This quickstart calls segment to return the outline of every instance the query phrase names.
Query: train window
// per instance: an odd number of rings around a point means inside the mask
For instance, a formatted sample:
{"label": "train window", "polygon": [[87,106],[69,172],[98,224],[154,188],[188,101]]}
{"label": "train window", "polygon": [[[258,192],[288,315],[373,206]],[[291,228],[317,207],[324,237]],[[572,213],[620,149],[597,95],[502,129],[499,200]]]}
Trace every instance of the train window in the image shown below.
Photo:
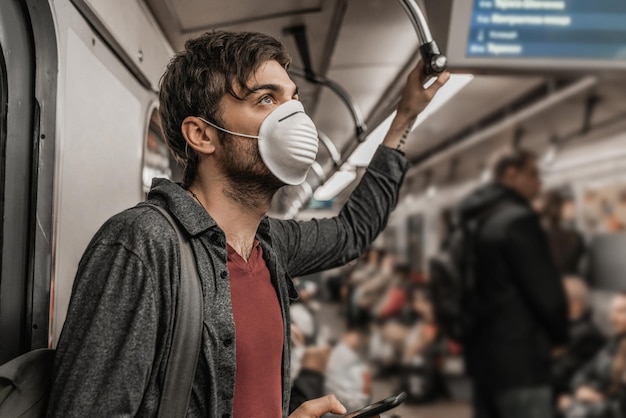
{"label": "train window", "polygon": [[153,109],[150,116],[150,120],[148,126],[144,152],[142,178],[143,191],[147,194],[150,188],[153,178],[158,177],[163,177],[171,179],[178,182],[182,176],[182,170],[169,151],[169,149],[162,133],[159,114],[157,109]]}

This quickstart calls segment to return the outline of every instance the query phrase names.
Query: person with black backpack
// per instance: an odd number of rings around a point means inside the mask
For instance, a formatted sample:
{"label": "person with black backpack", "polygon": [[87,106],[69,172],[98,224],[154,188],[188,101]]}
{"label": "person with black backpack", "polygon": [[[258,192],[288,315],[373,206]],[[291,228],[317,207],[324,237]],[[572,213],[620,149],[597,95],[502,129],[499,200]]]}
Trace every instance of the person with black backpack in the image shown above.
{"label": "person with black backpack", "polygon": [[477,189],[461,202],[450,234],[442,251],[431,260],[431,278],[437,319],[444,333],[463,345],[467,370],[473,382],[473,406],[475,418],[547,418],[552,416],[552,398],[550,384],[551,359],[553,350],[566,344],[568,327],[566,296],[538,216],[530,203],[539,194],[541,185],[536,156],[528,151],[515,150],[500,156],[493,168],[493,182]]}

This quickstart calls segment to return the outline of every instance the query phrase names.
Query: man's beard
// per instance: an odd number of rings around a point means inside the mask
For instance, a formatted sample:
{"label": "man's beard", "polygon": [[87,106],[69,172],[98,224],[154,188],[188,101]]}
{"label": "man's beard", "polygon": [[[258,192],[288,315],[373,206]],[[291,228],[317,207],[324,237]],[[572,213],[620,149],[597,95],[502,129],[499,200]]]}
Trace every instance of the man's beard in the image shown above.
{"label": "man's beard", "polygon": [[271,200],[276,191],[286,184],[273,175],[262,160],[259,151],[257,139],[237,138],[232,135],[220,132],[220,139],[223,146],[223,157],[221,163],[221,170],[227,183],[225,191],[229,197],[241,204],[252,208],[256,208]]}

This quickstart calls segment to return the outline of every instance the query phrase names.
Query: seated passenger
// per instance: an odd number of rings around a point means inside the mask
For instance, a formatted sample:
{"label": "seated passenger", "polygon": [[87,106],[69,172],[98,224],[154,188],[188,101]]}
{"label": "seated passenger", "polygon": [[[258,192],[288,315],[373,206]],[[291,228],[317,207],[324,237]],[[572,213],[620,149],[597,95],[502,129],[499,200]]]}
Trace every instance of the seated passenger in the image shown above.
{"label": "seated passenger", "polygon": [[319,305],[315,298],[317,291],[317,284],[313,282],[297,278],[293,280],[299,295],[298,299],[290,303],[289,310],[292,324],[298,327],[302,334],[306,345],[313,345],[316,341],[319,327],[316,315]]}
{"label": "seated passenger", "polygon": [[568,301],[569,331],[570,339],[568,344],[562,351],[556,352],[552,368],[554,393],[557,400],[560,395],[568,393],[573,375],[586,364],[605,343],[605,339],[599,329],[592,320],[591,312],[589,308],[589,300],[587,285],[578,277],[569,277],[564,280],[564,285]]}
{"label": "seated passenger", "polygon": [[412,304],[414,310],[419,315],[420,319],[412,328],[407,337],[403,357],[404,363],[415,363],[417,359],[421,358],[428,347],[434,343],[438,333],[434,315],[432,301],[426,287],[420,286],[413,289],[411,296]]}
{"label": "seated passenger", "polygon": [[405,391],[409,396],[406,402],[419,403],[433,400],[441,395],[446,396],[447,392],[440,373],[440,363],[443,345],[435,321],[431,298],[427,287],[423,285],[413,287],[409,293],[409,298],[412,315],[407,315],[406,319],[413,317],[412,323],[404,322],[399,317],[388,321],[378,328],[373,329],[370,344],[370,355],[379,368],[377,377],[386,377],[392,374],[399,373],[402,381],[400,390]]}
{"label": "seated passenger", "polygon": [[367,405],[371,400],[371,370],[362,354],[366,339],[364,333],[359,330],[348,330],[341,338],[331,351],[326,370],[326,393],[333,393],[348,410],[357,410]]}
{"label": "seated passenger", "polygon": [[321,273],[321,282],[323,286],[322,289],[326,291],[323,297],[328,300],[334,302],[346,302],[344,297],[348,279],[352,273],[359,265],[359,260],[357,259],[349,262],[344,265],[331,269],[325,271]]}
{"label": "seated passenger", "polygon": [[351,273],[348,282],[350,285],[355,286],[368,280],[378,272],[380,261],[383,255],[383,251],[374,247],[370,247],[365,254],[360,257],[357,265]]}
{"label": "seated passenger", "polygon": [[394,270],[392,281],[376,305],[367,314],[371,320],[369,324],[369,359],[376,365],[378,377],[383,377],[389,374],[395,374],[399,366],[405,341],[411,327],[415,323],[419,316],[409,301],[411,282],[409,266],[403,265],[397,265]]}
{"label": "seated passenger", "polygon": [[573,394],[569,396],[562,396],[559,401],[559,407],[566,418],[621,418],[625,416],[626,412],[623,408],[626,391],[626,292],[616,296],[612,301],[610,318],[613,327],[614,335],[587,365],[574,376]]}
{"label": "seated passenger", "polygon": [[[411,275],[410,266],[403,264],[395,265],[394,280],[373,310],[372,314],[377,320],[382,321],[393,320],[406,321],[406,315],[410,312],[411,308],[409,301],[411,283]],[[412,316],[409,313],[409,318]]]}
{"label": "seated passenger", "polygon": [[434,309],[430,293],[426,286],[416,286],[411,293],[411,299],[413,308],[418,315],[420,319],[410,330],[405,341],[402,356],[402,379],[401,390],[407,392],[408,396],[407,403],[421,403],[431,401],[441,397],[448,397],[449,393],[441,372],[442,355],[444,350],[444,344],[435,321]]}
{"label": "seated passenger", "polygon": [[412,302],[412,286],[410,282],[410,275],[406,266],[396,266],[397,277],[372,313],[374,317],[370,325],[369,358],[377,367],[377,377],[385,377],[390,374],[395,374],[399,369],[407,338],[411,330],[420,319],[420,315]]}
{"label": "seated passenger", "polygon": [[348,327],[353,327],[364,326],[367,321],[366,313],[360,309],[357,303],[357,290],[360,285],[367,282],[378,275],[380,270],[380,261],[383,255],[384,251],[372,247],[368,249],[367,253],[363,254],[359,260],[358,264],[350,274],[347,281],[343,286],[341,290],[341,300],[345,303],[347,310]]}
{"label": "seated passenger", "polygon": [[[300,345],[301,350],[292,350],[292,367],[298,371],[292,374],[292,384],[289,411],[292,412],[301,406],[306,401],[324,396],[325,392],[325,374],[331,350],[329,346],[306,346]],[[294,353],[298,353],[295,357],[298,360],[294,363]],[[296,330],[292,325],[292,332]],[[301,345],[301,341],[295,343]],[[297,335],[297,331],[293,335]]]}
{"label": "seated passenger", "polygon": [[380,265],[377,272],[366,281],[358,284],[353,293],[353,302],[356,308],[360,313],[360,317],[364,323],[358,325],[363,325],[371,319],[376,306],[380,303],[387,290],[392,286],[395,280],[396,274],[395,268],[396,264],[396,260],[394,255],[387,253],[381,252],[382,254],[380,261]]}

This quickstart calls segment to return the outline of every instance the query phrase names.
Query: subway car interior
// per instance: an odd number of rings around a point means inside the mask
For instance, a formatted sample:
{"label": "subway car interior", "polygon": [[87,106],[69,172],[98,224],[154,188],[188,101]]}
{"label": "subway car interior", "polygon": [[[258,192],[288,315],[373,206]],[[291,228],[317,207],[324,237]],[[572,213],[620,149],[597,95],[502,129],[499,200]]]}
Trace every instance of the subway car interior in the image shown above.
{"label": "subway car interior", "polygon": [[[411,164],[388,222],[365,256],[335,269],[293,279],[301,298],[292,304],[292,376],[306,346],[330,346],[325,388],[352,410],[402,390],[409,393],[409,401],[382,416],[470,418],[473,395],[461,345],[446,339],[433,318],[432,296],[428,291],[430,260],[441,250],[452,227],[454,211],[467,195],[493,180],[492,163],[504,149],[525,149],[534,154],[543,189],[532,209],[545,214],[551,197],[558,196],[558,227],[577,235],[580,253],[567,277],[581,281],[593,321],[607,339],[611,337],[614,300],[626,290],[626,167],[626,6],[623,0],[153,0],[1,0],[0,5],[0,240],[0,365],[34,349],[56,347],[66,316],[79,261],[92,237],[108,218],[144,200],[155,176],[180,181],[183,169],[167,148],[158,113],[160,78],[173,56],[185,48],[185,41],[212,30],[253,31],[271,35],[284,44],[292,60],[288,73],[299,89],[299,98],[318,129],[318,155],[302,184],[284,186],[275,194],[268,215],[280,219],[306,220],[336,216],[360,181],[390,125],[409,73],[421,59],[429,67],[445,66],[452,76],[416,121],[407,138],[406,158]],[[374,285],[367,287],[359,279],[368,268]],[[367,322],[356,334],[349,322]]]}

